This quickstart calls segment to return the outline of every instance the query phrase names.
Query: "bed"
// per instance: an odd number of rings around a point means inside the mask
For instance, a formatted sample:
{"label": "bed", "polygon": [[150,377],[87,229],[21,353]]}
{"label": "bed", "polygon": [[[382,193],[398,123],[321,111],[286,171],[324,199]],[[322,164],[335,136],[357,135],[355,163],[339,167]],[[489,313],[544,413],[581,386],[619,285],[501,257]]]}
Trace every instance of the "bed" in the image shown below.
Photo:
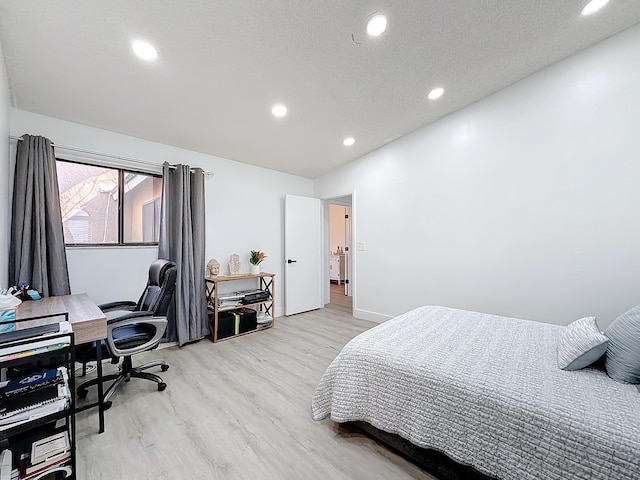
{"label": "bed", "polygon": [[548,479],[614,479],[623,480],[640,479],[640,393],[635,385],[619,383],[611,379],[603,368],[594,367],[573,371],[560,370],[557,365],[556,351],[559,338],[567,327],[441,307],[419,307],[365,332],[349,342],[329,366],[320,381],[312,402],[312,418],[317,421],[329,418],[335,422],[365,422],[381,431],[396,434],[416,446],[441,452],[460,464],[469,466],[487,476],[505,480]]}

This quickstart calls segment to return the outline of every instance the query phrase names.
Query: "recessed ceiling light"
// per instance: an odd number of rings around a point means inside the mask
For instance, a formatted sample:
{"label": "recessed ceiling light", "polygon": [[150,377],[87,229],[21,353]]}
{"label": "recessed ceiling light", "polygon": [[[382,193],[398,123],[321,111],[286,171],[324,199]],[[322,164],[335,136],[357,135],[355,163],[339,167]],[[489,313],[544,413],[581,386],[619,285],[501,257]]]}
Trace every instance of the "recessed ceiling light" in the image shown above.
{"label": "recessed ceiling light", "polygon": [[607,5],[609,0],[592,0],[586,4],[581,13],[584,16],[588,16],[597,12]]}
{"label": "recessed ceiling light", "polygon": [[280,118],[285,116],[287,113],[287,108],[285,105],[281,104],[275,104],[272,108],[272,114],[276,117]]}
{"label": "recessed ceiling light", "polygon": [[354,145],[355,141],[356,140],[352,137],[347,137],[343,140],[343,144],[346,146],[350,146]]}
{"label": "recessed ceiling light", "polygon": [[366,31],[369,36],[373,37],[377,37],[381,35],[386,31],[387,25],[387,19],[384,14],[380,13],[373,13],[368,19],[366,23]]}
{"label": "recessed ceiling light", "polygon": [[158,55],[157,51],[152,45],[147,42],[139,40],[132,41],[132,48],[135,54],[139,57],[143,59],[148,61],[155,60]]}
{"label": "recessed ceiling light", "polygon": [[444,93],[444,89],[442,87],[438,87],[433,89],[429,92],[428,97],[430,100],[436,100],[440,98],[443,94]]}

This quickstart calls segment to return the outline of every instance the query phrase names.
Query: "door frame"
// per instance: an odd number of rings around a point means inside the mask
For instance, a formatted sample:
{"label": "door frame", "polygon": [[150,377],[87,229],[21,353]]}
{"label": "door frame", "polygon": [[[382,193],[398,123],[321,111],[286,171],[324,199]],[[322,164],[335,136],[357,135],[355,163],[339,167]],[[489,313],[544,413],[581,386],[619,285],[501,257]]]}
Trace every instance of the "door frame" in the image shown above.
{"label": "door frame", "polygon": [[329,235],[329,204],[332,203],[340,205],[345,205],[345,203],[336,200],[345,197],[351,197],[351,212],[350,216],[351,224],[351,244],[349,247],[350,274],[349,283],[351,284],[352,300],[352,312],[356,310],[356,287],[357,283],[356,278],[356,269],[357,255],[354,247],[357,243],[356,214],[356,191],[355,190],[342,194],[334,194],[330,196],[321,197],[323,204],[322,214],[323,214],[322,222],[323,268],[323,300],[325,305],[330,303],[330,278],[329,265],[330,259],[329,246],[330,242]]}

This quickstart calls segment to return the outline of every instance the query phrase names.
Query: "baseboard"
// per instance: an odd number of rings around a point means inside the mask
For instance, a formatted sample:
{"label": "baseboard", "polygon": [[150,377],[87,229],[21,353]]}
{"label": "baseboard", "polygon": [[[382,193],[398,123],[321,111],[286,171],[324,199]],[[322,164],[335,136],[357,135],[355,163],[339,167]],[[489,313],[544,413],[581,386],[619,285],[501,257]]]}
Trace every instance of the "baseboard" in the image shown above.
{"label": "baseboard", "polygon": [[394,317],[392,316],[378,313],[365,310],[359,309],[354,308],[353,312],[353,316],[357,318],[367,320],[378,323],[382,323]]}

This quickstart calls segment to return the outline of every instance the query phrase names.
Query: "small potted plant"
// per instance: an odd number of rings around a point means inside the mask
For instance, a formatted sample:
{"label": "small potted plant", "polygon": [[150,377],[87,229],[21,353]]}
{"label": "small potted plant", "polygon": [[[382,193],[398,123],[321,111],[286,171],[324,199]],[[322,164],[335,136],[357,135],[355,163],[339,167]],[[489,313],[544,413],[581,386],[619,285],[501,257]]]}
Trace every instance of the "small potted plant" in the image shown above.
{"label": "small potted plant", "polygon": [[250,274],[260,274],[260,268],[259,264],[267,257],[265,253],[261,251],[251,250],[250,255],[249,261],[250,265]]}

